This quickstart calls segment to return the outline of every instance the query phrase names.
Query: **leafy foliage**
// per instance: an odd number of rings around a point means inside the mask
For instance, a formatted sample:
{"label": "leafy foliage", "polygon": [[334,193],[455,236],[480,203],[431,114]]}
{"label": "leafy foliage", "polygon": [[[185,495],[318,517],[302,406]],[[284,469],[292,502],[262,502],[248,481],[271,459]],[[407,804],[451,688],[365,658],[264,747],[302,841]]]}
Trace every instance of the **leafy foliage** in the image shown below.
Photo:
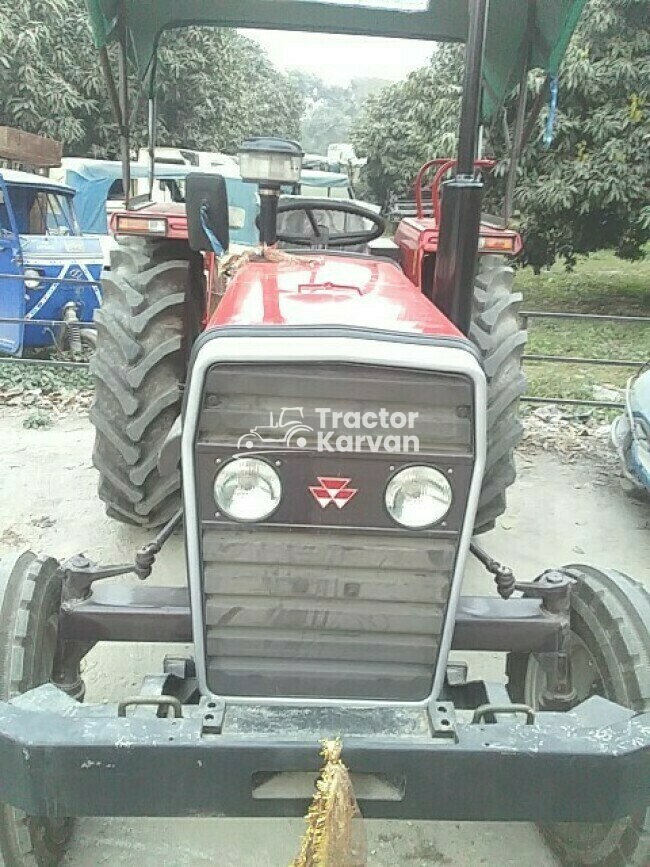
{"label": "leafy foliage", "polygon": [[[547,110],[543,110],[520,164],[515,199],[525,243],[524,263],[538,269],[561,258],[570,267],[577,256],[602,248],[613,248],[623,259],[643,256],[643,246],[650,238],[650,159],[650,4],[645,0],[590,0],[560,70],[559,108],[555,124],[555,137],[550,149],[542,142]],[[388,191],[407,192],[419,166],[427,158],[455,153],[460,90],[461,50],[452,46],[436,51],[429,66],[412,74],[405,82],[393,85],[370,99],[351,136],[358,154],[369,157],[367,180],[377,200],[384,201]],[[501,116],[489,131],[487,153],[506,154]],[[543,83],[540,73],[529,76],[529,95],[531,99]],[[514,120],[514,99],[506,106],[510,134]],[[502,175],[506,165],[502,163],[495,174]],[[492,192],[503,195],[503,183]]]}
{"label": "leafy foliage", "polygon": [[[63,140],[65,152],[94,156],[116,156],[118,148],[116,130],[97,56],[90,37],[83,0],[6,0],[0,6],[0,123]],[[263,133],[297,136],[304,103],[297,88],[274,68],[259,45],[235,32],[210,29],[190,28],[169,32],[162,41],[159,62],[158,144],[215,150],[234,150],[246,134]],[[145,117],[142,106],[134,130],[134,145],[144,141]]]}
{"label": "leafy foliage", "polygon": [[207,28],[188,28],[167,33],[162,41],[159,54],[158,87],[159,144],[178,143],[180,130],[185,146],[208,150],[235,151],[244,137],[253,134],[281,135],[298,139],[304,102],[297,87],[284,75],[274,68],[259,45],[231,30],[215,30]]}
{"label": "leafy foliage", "polygon": [[36,410],[29,415],[23,420],[23,427],[26,429],[40,429],[52,427],[53,423],[52,416],[40,410]]}
{"label": "leafy foliage", "polygon": [[418,168],[428,159],[453,154],[455,149],[459,114],[464,50],[462,46],[446,45],[436,50],[427,66],[412,73],[403,81],[393,84],[373,95],[367,100],[357,122],[352,130],[352,139],[357,154],[369,159],[365,170],[365,179],[372,197],[379,202],[385,202],[389,192],[409,193]]}
{"label": "leafy foliage", "polygon": [[0,122],[63,140],[69,146],[81,148],[89,141],[106,142],[116,131],[111,126],[108,106],[104,107],[105,95],[96,57],[85,22],[85,10],[82,1],[56,0],[11,0],[0,6]]}
{"label": "leafy foliage", "polygon": [[372,94],[380,90],[386,85],[386,81],[374,78],[363,78],[353,79],[347,87],[329,85],[315,75],[297,70],[289,72],[290,78],[305,99],[305,112],[303,116],[301,128],[301,142],[305,151],[326,155],[329,144],[350,142],[350,131],[366,99]]}
{"label": "leafy foliage", "polygon": [[560,99],[554,142],[547,149],[540,138],[545,117],[540,118],[539,133],[525,152],[514,202],[522,214],[521,228],[526,240],[525,261],[537,269],[562,257],[569,266],[574,264],[576,255],[611,247],[622,258],[641,259],[645,242],[650,238],[650,8],[647,0],[590,0],[584,19],[572,42],[560,72]]}

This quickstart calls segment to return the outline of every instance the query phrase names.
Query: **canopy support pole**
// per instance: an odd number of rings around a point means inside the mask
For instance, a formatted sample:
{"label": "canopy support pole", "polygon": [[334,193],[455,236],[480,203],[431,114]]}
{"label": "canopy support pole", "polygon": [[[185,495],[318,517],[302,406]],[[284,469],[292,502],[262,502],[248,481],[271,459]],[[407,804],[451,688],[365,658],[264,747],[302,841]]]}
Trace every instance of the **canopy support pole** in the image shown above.
{"label": "canopy support pole", "polygon": [[118,93],[106,46],[102,46],[99,50],[99,54],[100,66],[102,70],[107,87],[109,98],[115,119],[120,131],[123,125],[121,107]]}
{"label": "canopy support pole", "polygon": [[469,0],[469,29],[466,47],[465,65],[459,134],[457,162],[457,175],[473,175],[480,111],[482,80],[482,71],[488,8],[488,0]]}
{"label": "canopy support pole", "polygon": [[120,145],[122,168],[123,185],[125,197],[125,205],[128,209],[130,202],[130,146],[128,72],[127,45],[127,31],[124,4],[123,0],[119,5],[118,20],[118,89],[120,110],[122,122],[120,128]]}
{"label": "canopy support pole", "polygon": [[148,192],[150,201],[153,197],[155,162],[155,145],[156,123],[156,103],[155,96],[150,95],[148,99]]}
{"label": "canopy support pole", "polygon": [[137,92],[136,97],[131,108],[129,126],[131,129],[135,126],[145,91],[151,92],[151,77],[153,73],[154,64],[152,63],[141,84]]}
{"label": "canopy support pole", "polygon": [[148,185],[149,199],[153,198],[155,163],[156,133],[157,115],[156,83],[157,59],[158,58],[154,57],[149,73],[148,113],[147,122],[148,174]]}
{"label": "canopy support pole", "polygon": [[517,169],[523,146],[523,140],[524,124],[527,100],[527,69],[525,63],[524,65],[519,87],[514,130],[506,186],[503,217],[507,227],[512,215]]}
{"label": "canopy support pole", "polygon": [[446,316],[465,334],[469,332],[473,300],[473,286],[477,262],[483,182],[475,178],[474,166],[479,126],[483,63],[488,7],[488,0],[470,0],[468,40],[466,46],[463,93],[459,131],[459,141],[456,176],[442,186],[442,194],[439,241],[434,278],[433,300]]}
{"label": "canopy support pole", "polygon": [[527,101],[528,79],[528,62],[530,54],[530,46],[535,24],[534,4],[529,1],[527,24],[521,51],[521,69],[513,135],[506,186],[503,214],[506,227],[512,216],[517,170],[522,151],[525,143],[524,136],[524,129]]}

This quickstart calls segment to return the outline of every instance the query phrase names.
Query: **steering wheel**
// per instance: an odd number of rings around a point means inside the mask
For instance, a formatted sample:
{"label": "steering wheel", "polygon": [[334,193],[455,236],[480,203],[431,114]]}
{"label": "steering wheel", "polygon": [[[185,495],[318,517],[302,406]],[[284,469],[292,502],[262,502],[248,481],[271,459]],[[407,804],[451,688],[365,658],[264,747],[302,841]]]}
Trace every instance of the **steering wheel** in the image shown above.
{"label": "steering wheel", "polygon": [[[338,247],[347,247],[366,244],[383,235],[386,225],[385,220],[377,213],[352,201],[317,198],[301,198],[295,199],[280,199],[277,210],[279,214],[295,212],[304,212],[313,234],[312,235],[277,232],[277,240],[292,246],[301,246],[325,249],[329,246]],[[328,211],[356,216],[373,222],[372,228],[356,232],[329,232],[327,227],[319,226],[314,212]]]}

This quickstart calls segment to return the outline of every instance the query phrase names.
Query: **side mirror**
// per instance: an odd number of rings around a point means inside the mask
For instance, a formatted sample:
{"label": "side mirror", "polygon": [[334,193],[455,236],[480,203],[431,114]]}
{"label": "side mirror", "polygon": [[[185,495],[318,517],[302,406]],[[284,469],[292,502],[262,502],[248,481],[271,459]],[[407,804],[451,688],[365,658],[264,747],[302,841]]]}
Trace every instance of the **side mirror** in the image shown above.
{"label": "side mirror", "polygon": [[189,246],[196,251],[218,252],[219,245],[225,253],[229,246],[229,212],[227,190],[224,178],[218,174],[193,172],[187,175],[185,196],[188,227]]}

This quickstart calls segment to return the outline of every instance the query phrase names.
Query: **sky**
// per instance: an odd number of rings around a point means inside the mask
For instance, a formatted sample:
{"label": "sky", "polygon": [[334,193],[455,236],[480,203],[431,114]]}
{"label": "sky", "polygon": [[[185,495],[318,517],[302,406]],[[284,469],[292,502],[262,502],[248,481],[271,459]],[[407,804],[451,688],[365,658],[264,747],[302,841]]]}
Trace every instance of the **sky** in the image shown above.
{"label": "sky", "polygon": [[395,80],[403,78],[411,71],[425,64],[430,56],[433,43],[421,41],[311,33],[256,30],[243,30],[243,34],[255,39],[264,47],[274,65],[283,70],[295,68],[315,74],[330,84],[345,85],[353,78],[365,77]]}

